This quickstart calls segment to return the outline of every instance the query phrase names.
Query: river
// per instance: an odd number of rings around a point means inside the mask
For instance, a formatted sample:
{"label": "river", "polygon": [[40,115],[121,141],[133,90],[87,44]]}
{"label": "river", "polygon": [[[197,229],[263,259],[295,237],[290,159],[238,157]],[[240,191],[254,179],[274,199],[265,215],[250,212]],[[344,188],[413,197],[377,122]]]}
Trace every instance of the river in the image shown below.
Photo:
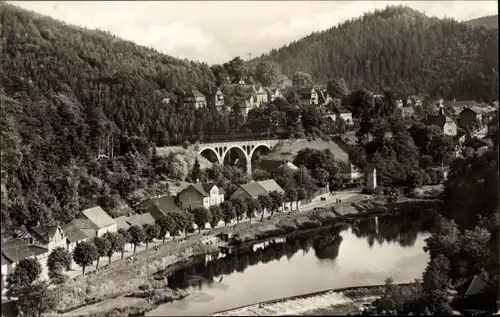
{"label": "river", "polygon": [[[188,288],[191,294],[184,299],[165,304],[150,312],[145,316],[200,315],[205,315],[242,306],[275,299],[338,288],[357,286],[383,284],[386,277],[392,277],[395,282],[409,282],[421,277],[429,258],[423,249],[432,221],[431,217],[401,215],[362,219],[344,229],[326,228],[312,234],[300,234],[253,247],[223,256],[219,254],[206,259],[202,259],[196,264],[178,271],[168,276],[169,285],[173,288]],[[267,311],[262,314],[297,314],[311,309],[333,304],[338,299],[321,296],[315,299],[282,302],[272,311]],[[246,312],[244,308],[238,313],[248,315],[257,315],[260,313]]]}

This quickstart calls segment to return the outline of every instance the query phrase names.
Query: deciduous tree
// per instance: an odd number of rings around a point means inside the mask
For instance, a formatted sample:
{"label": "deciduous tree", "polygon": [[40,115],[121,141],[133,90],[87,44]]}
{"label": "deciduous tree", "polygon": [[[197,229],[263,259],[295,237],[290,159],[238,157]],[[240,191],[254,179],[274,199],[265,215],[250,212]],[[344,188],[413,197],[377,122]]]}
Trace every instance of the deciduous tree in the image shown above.
{"label": "deciduous tree", "polygon": [[83,242],[79,242],[73,251],[73,259],[76,263],[82,267],[82,275],[85,275],[85,267],[91,265],[93,261],[97,260],[99,256],[98,251],[95,245],[92,242],[84,241]]}

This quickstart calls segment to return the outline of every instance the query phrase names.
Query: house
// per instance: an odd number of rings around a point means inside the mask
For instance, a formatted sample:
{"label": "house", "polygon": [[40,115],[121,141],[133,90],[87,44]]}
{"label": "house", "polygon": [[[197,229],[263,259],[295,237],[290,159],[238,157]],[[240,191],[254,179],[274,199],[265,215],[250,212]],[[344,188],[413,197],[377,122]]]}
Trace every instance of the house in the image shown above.
{"label": "house", "polygon": [[475,137],[470,139],[463,145],[467,148],[471,148],[472,149],[474,154],[480,155],[484,153],[486,151],[493,146],[493,141],[489,138],[487,137],[483,138],[479,138]]}
{"label": "house", "polygon": [[318,94],[318,104],[321,105],[325,105],[333,101],[333,100],[329,95],[326,89],[319,89],[317,90]]}
{"label": "house", "polygon": [[398,108],[402,108],[403,106],[403,101],[402,99],[398,99],[396,102],[396,107]]}
{"label": "house", "polygon": [[475,275],[466,279],[460,279],[455,283],[455,287],[456,294],[460,300],[461,305],[466,307],[483,306],[486,304],[491,307],[491,303],[487,303],[487,298],[486,294],[490,291],[490,286],[484,282],[481,278]]}
{"label": "house", "polygon": [[197,109],[201,107],[206,107],[207,105],[206,97],[197,90],[190,90],[186,95],[184,98],[184,102],[192,105]]}
{"label": "house", "polygon": [[167,213],[172,212],[182,212],[180,208],[176,205],[173,199],[169,196],[165,195],[165,196],[154,197],[146,200],[138,205],[137,205],[136,209],[142,213],[148,212],[153,218],[157,221],[163,218]]}
{"label": "house", "polygon": [[241,77],[238,82],[238,85],[246,85],[246,83],[243,77]]}
{"label": "house", "polygon": [[257,106],[260,106],[268,102],[268,93],[263,87],[259,85],[260,86],[255,85],[251,85],[252,89],[252,93],[256,96],[256,102]]}
{"label": "house", "polygon": [[29,230],[32,234],[35,239],[34,244],[39,246],[44,247],[50,252],[57,247],[61,247],[66,248],[67,244],[67,237],[65,233],[59,225],[52,225],[50,226],[38,226],[29,228]]}
{"label": "house", "polygon": [[129,229],[131,225],[130,225],[128,221],[129,217],[127,216],[121,216],[117,218],[115,218],[115,219],[117,223],[117,229],[120,230],[120,229],[127,230]]}
{"label": "house", "polygon": [[111,217],[100,207],[96,206],[97,207],[90,208],[82,211],[78,218],[88,220],[88,222],[82,222],[85,224],[84,229],[95,229],[95,236],[101,237],[107,232],[117,232],[117,225],[116,221]]}
{"label": "house", "polygon": [[364,174],[363,173],[359,168],[354,165],[350,163],[348,163],[340,169],[339,173],[339,177],[343,185],[352,185],[356,184],[357,185],[361,184],[364,178]]}
{"label": "house", "polygon": [[[30,258],[35,258],[36,255],[33,252],[24,241],[24,240],[20,238],[16,238],[6,237],[2,236],[1,247],[1,264],[2,284],[5,285],[6,283],[6,278],[14,269],[17,264],[22,260]],[[6,290],[2,287],[2,293]]]}
{"label": "house", "polygon": [[331,115],[331,118],[335,121],[339,120],[337,119],[342,119],[345,123],[346,125],[351,126],[355,123],[353,123],[352,112],[340,105],[336,105],[338,106],[334,106],[332,111],[333,113],[333,118]]}
{"label": "house", "polygon": [[224,95],[221,90],[217,88],[213,91],[208,93],[207,95],[209,96],[208,105],[219,111],[219,112],[225,110],[225,106]]}
{"label": "house", "polygon": [[277,173],[279,173],[281,168],[288,168],[292,170],[298,170],[298,167],[289,161],[288,160],[276,159],[261,159],[260,161],[259,168],[267,172],[272,176],[270,177],[275,177]]}
{"label": "house", "polygon": [[461,128],[473,131],[483,126],[483,109],[474,105],[473,107],[467,107],[462,110],[459,115],[459,123]]}
{"label": "house", "polygon": [[200,207],[210,208],[211,206],[218,205],[224,201],[224,197],[225,191],[217,186],[213,183],[195,183],[197,184],[192,184],[178,193],[177,197],[182,209],[192,209]]}
{"label": "house", "polygon": [[310,87],[311,88],[301,88],[298,93],[299,94],[300,102],[301,105],[318,105],[319,103],[318,94],[316,90],[314,88]]}
{"label": "house", "polygon": [[421,107],[423,103],[422,99],[419,97],[415,95],[410,95],[406,100],[406,106],[409,107]]}
{"label": "house", "polygon": [[[74,219],[72,222],[65,224],[61,227],[64,232],[66,236],[66,247],[69,252],[72,252],[78,243],[89,240],[95,236],[95,230],[98,229],[87,220],[83,219]],[[92,227],[92,229],[86,229],[86,227]]]}
{"label": "house", "polygon": [[402,117],[403,118],[410,118],[414,115],[415,111],[414,108],[410,107],[403,107],[399,109],[401,109]]}
{"label": "house", "polygon": [[154,225],[155,224],[155,220],[151,214],[147,212],[146,213],[131,215],[129,218],[128,216],[126,222],[131,226],[137,225],[142,227],[146,224],[150,225]]}
{"label": "house", "polygon": [[232,195],[231,198],[232,199],[236,197],[249,198],[256,198],[262,195],[268,195],[272,191],[276,191],[284,193],[284,190],[273,180],[264,180],[266,181],[253,182],[241,185]]}
{"label": "house", "polygon": [[424,120],[424,124],[428,126],[434,125],[438,126],[442,130],[445,135],[454,136],[457,134],[457,125],[452,119],[445,115],[444,111],[445,110],[441,107],[437,115],[433,116],[429,116]]}
{"label": "house", "polygon": [[273,101],[277,98],[283,98],[283,96],[281,92],[278,88],[267,88],[265,89],[266,91],[268,96],[268,100],[272,102]]}

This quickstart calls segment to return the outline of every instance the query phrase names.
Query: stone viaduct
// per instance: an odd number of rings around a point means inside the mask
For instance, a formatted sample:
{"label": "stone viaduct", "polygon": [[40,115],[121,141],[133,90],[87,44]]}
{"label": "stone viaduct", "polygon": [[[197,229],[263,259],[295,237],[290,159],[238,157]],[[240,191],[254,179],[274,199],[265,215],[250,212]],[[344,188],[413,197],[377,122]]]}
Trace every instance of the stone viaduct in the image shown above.
{"label": "stone viaduct", "polygon": [[[201,155],[213,162],[217,162],[223,166],[226,157],[231,151],[237,155],[238,164],[241,166],[245,166],[248,174],[251,175],[252,171],[251,160],[252,162],[252,157],[257,149],[262,149],[271,150],[281,141],[277,139],[268,139],[264,140],[236,141],[221,142],[199,143],[197,152]],[[231,159],[230,163],[233,164],[235,160],[230,157],[228,158]]]}

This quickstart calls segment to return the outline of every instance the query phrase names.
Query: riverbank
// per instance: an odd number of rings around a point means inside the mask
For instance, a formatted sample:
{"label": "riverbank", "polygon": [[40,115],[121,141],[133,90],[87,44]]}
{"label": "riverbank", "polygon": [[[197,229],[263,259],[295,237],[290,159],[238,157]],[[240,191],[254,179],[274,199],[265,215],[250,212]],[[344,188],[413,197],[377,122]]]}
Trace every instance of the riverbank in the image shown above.
{"label": "riverbank", "polygon": [[[383,295],[385,289],[385,285],[375,285],[371,286],[350,287],[337,289],[332,289],[306,294],[277,299],[243,306],[215,313],[211,316],[239,316],[243,315],[248,316],[271,315],[281,314],[282,315],[318,315],[345,314],[359,312],[361,307],[370,304],[375,300]],[[410,283],[400,283],[399,286],[410,285]]]}
{"label": "riverbank", "polygon": [[[161,245],[159,250],[155,251],[151,249],[137,255],[137,261],[133,263],[122,261],[111,263],[108,269],[86,279],[71,282],[56,289],[59,300],[58,311],[67,316],[104,316],[120,310],[121,315],[135,315],[141,311],[147,311],[153,309],[157,303],[151,298],[147,299],[134,297],[130,295],[146,289],[174,295],[164,300],[173,300],[181,298],[189,294],[178,294],[168,288],[166,280],[160,277],[199,260],[198,255],[203,256],[218,250],[213,246],[207,246],[202,243],[200,235],[190,237],[185,241],[169,241]],[[255,220],[251,223],[242,223],[231,228],[219,228],[211,230],[205,237],[209,237],[225,231],[231,232],[247,243],[261,239],[281,236],[289,232],[300,231],[338,224],[345,214],[340,215],[333,209],[313,210],[274,215],[271,219]],[[352,207],[348,215],[359,214],[370,215],[370,209],[363,211]],[[132,309],[121,308],[125,303]]]}

